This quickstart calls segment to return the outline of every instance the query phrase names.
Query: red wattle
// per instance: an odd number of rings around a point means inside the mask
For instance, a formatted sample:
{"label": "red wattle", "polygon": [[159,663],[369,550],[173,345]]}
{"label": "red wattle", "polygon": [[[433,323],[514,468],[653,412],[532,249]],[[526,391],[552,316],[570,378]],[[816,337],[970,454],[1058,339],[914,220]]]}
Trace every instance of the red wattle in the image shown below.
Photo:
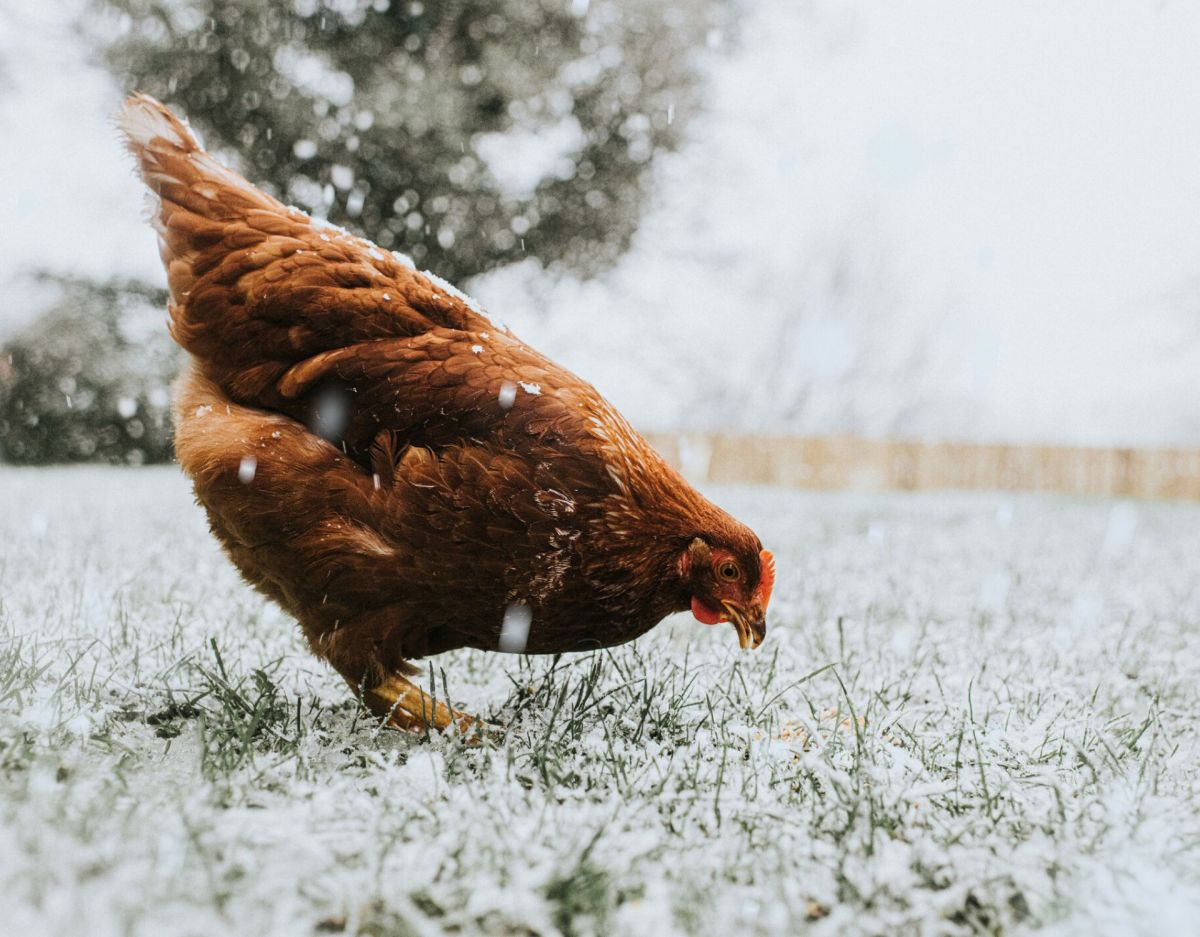
{"label": "red wattle", "polygon": [[724,620],[723,614],[708,607],[697,598],[693,597],[691,604],[691,609],[695,618],[702,623],[709,625],[714,625]]}

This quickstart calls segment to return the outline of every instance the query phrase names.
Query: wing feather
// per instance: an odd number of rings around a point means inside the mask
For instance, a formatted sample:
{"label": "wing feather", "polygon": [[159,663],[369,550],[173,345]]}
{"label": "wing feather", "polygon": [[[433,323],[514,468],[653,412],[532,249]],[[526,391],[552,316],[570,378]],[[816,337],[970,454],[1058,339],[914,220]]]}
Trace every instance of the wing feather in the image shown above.
{"label": "wing feather", "polygon": [[370,242],[312,219],[262,191],[209,155],[189,128],[160,103],[143,94],[128,99],[118,119],[143,178],[157,199],[152,219],[158,232],[171,298],[172,335],[203,364],[206,372],[237,401],[272,406],[276,381],[292,366],[318,354],[367,341],[418,335],[434,329],[496,330],[484,314],[445,283],[418,271]]}

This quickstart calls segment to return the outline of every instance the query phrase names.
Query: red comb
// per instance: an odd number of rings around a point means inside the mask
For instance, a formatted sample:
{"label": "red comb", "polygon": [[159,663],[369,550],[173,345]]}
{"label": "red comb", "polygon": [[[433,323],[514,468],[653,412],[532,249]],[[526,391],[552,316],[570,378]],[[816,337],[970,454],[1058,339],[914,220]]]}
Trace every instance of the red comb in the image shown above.
{"label": "red comb", "polygon": [[775,579],[775,560],[773,554],[768,550],[763,549],[760,553],[761,576],[759,585],[756,591],[756,595],[765,611],[769,603]]}

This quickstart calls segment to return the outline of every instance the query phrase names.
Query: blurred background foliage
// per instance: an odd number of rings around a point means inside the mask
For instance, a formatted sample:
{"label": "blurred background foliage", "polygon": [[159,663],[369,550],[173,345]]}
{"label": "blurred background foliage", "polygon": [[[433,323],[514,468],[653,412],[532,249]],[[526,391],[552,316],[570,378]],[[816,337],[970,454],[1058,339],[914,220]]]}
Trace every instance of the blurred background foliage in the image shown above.
{"label": "blurred background foliage", "polygon": [[[118,19],[105,59],[127,89],[140,89],[178,106],[201,131],[209,146],[236,154],[240,170],[286,200],[374,238],[453,281],[532,254],[547,263],[562,262],[589,272],[613,262],[636,227],[644,170],[656,151],[673,146],[692,97],[691,51],[702,44],[713,10],[706,4],[659,0],[583,3],[566,0],[512,0],[431,2],[227,0],[100,0]],[[545,176],[523,180],[506,161],[538,162]]]}
{"label": "blurred background foliage", "polygon": [[[210,148],[278,197],[412,256],[417,264],[456,282],[528,256],[588,277],[614,264],[636,230],[654,156],[675,146],[698,100],[696,54],[729,24],[731,0],[442,0],[96,0],[82,28],[121,87],[148,91],[186,114]],[[178,364],[159,315],[155,329],[133,338],[124,319],[163,300],[149,284],[68,281],[51,310],[0,350],[0,458],[17,463],[81,460],[154,461],[169,458],[167,407],[157,396]]]}
{"label": "blurred background foliage", "polygon": [[59,298],[40,318],[8,341],[0,358],[0,460],[30,464],[85,461],[138,464],[168,460],[172,451],[168,386],[182,363],[182,352],[171,342],[165,327],[165,290],[129,282],[96,283],[83,280],[59,279]]}

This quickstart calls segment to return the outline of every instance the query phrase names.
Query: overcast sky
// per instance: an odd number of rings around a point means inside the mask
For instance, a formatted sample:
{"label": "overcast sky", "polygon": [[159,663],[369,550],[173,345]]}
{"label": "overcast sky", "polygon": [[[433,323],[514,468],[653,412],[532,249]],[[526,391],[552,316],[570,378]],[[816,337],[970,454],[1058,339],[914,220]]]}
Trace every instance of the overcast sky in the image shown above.
{"label": "overcast sky", "polygon": [[[776,0],[745,19],[740,46],[724,51],[713,72],[708,115],[693,125],[691,146],[659,167],[659,184],[634,253],[589,293],[595,305],[636,298],[702,311],[701,338],[731,327],[716,301],[754,293],[748,324],[769,327],[812,286],[805,269],[823,247],[877,255],[885,287],[862,295],[889,307],[879,318],[881,331],[937,328],[937,368],[922,377],[922,393],[935,402],[913,426],[922,433],[1099,442],[1200,442],[1200,226],[1200,4],[1135,0],[1119,3],[922,0],[901,4],[854,2],[798,4]],[[0,61],[7,72],[0,93],[0,289],[0,329],[29,314],[13,276],[24,267],[42,266],[94,275],[160,276],[152,237],[140,219],[141,197],[108,120],[119,99],[113,83],[92,64],[65,24],[73,3],[31,4],[0,0]],[[633,317],[613,320],[611,342],[570,343],[581,330],[546,327],[515,309],[497,311],[609,391],[638,420],[668,424],[677,414],[648,380],[626,379],[612,349],[638,339]],[[678,274],[699,255],[723,258],[729,276],[698,273],[680,287]],[[486,300],[525,295],[501,276],[480,284]],[[800,419],[800,429],[826,430],[836,407]],[[869,412],[877,386],[857,406]],[[687,321],[673,309],[666,323]]]}

